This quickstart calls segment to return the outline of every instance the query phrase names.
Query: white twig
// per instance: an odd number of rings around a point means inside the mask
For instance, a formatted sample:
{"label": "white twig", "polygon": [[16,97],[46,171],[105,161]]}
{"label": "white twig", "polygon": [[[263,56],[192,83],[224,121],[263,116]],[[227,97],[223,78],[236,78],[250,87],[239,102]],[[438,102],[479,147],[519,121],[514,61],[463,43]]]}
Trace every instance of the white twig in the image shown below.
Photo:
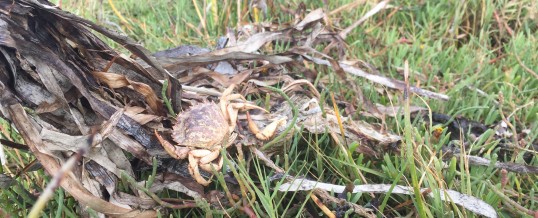
{"label": "white twig", "polygon": [[[360,69],[344,63],[340,62],[338,63],[344,71],[353,75],[361,77],[393,89],[404,90],[405,86],[404,82],[397,80],[378,75],[370,74]],[[446,95],[442,94],[422,89],[415,86],[411,86],[410,89],[411,92],[419,95],[428,97],[447,101],[450,98]],[[312,61],[317,64],[325,65],[327,66],[331,66],[330,62],[326,60],[309,56],[304,54],[303,57]]]}
{"label": "white twig", "polygon": [[345,39],[350,32],[361,24],[369,18],[377,13],[381,10],[385,8],[388,4],[389,0],[386,0],[379,3],[373,8],[364,15],[364,16],[348,27],[340,32],[339,35],[342,39]]}

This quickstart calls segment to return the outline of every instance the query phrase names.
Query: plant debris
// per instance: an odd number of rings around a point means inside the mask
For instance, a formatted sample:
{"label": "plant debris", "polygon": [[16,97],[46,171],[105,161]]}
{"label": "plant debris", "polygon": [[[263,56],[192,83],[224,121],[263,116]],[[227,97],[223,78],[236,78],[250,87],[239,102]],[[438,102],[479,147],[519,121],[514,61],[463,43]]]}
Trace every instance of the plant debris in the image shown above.
{"label": "plant debris", "polygon": [[[486,217],[493,218],[498,217],[496,211],[492,206],[481,200],[472,196],[466,195],[453,190],[436,190],[437,193],[430,192],[426,195],[433,197],[434,194],[438,194],[443,201],[450,201],[478,214]],[[279,187],[279,191],[285,192],[292,191],[306,191],[314,189],[321,189],[330,192],[339,193],[343,193],[347,186],[342,186],[319,182],[320,181],[313,181],[305,179],[295,179],[291,182],[285,183]],[[354,193],[362,192],[369,193],[385,193],[400,194],[413,195],[413,187],[397,185],[393,186],[389,184],[368,184],[366,185],[355,185],[351,192]],[[421,189],[421,192],[426,192],[427,189]]]}
{"label": "plant debris", "polygon": [[[339,33],[327,23],[327,13],[322,9],[298,12],[294,22],[279,26],[258,24],[249,31],[230,32],[215,49],[186,45],[152,54],[132,39],[59,9],[47,1],[37,0],[0,1],[0,111],[2,116],[14,124],[24,139],[24,144],[13,141],[1,141],[3,145],[19,149],[27,147],[48,174],[55,176],[44,193],[50,193],[60,185],[83,206],[106,216],[131,217],[155,217],[159,206],[176,209],[195,207],[212,208],[226,214],[225,208],[236,209],[251,217],[256,216],[252,210],[252,187],[268,178],[257,178],[251,167],[240,168],[237,163],[252,164],[254,157],[288,180],[277,189],[281,191],[299,191],[317,189],[308,197],[315,201],[315,205],[328,216],[337,217],[332,210],[353,209],[354,213],[367,217],[375,217],[371,210],[343,199],[339,200],[327,192],[343,193],[346,187],[282,175],[287,172],[270,160],[295,140],[292,136],[327,135],[345,157],[362,154],[373,161],[398,148],[403,137],[385,128],[385,116],[399,117],[402,109],[397,106],[375,105],[366,98],[348,74],[362,78],[396,91],[405,91],[408,83],[369,72],[359,66],[356,60],[346,60],[344,40],[351,30],[389,5],[383,0],[361,19]],[[473,212],[488,217],[498,217],[493,207],[478,198],[447,189],[429,191],[428,196],[439,195],[442,199],[464,207]],[[446,124],[455,138],[468,132],[476,132],[479,139],[488,129],[485,125],[459,118],[452,118],[435,113],[424,119]],[[333,70],[346,87],[357,93],[357,103],[321,90],[326,90],[328,81],[317,69]],[[412,188],[398,185],[370,184],[354,186],[351,192],[412,194]],[[496,167],[520,173],[537,173],[536,167],[497,162],[493,163],[484,158],[467,156],[472,164]],[[437,100],[449,101],[447,95],[411,85],[409,92]],[[91,32],[96,31],[124,46],[132,54],[120,54]],[[155,194],[165,189],[176,191],[188,199],[161,199]],[[217,113],[223,113],[212,120],[196,119],[198,127],[186,119]],[[171,140],[182,143],[182,148],[167,147],[168,154],[161,143]],[[498,140],[512,137],[506,129],[497,128]],[[2,174],[2,187],[8,186],[13,178]],[[236,113],[244,105],[258,109],[243,113]],[[211,181],[218,181],[223,190],[210,188]],[[226,129],[222,134],[195,131]],[[426,108],[412,107],[413,112],[430,112]],[[360,170],[353,169],[359,179],[365,180]],[[361,115],[382,121],[377,123],[364,119]],[[274,45],[281,43],[290,45],[283,49]],[[201,110],[199,105],[210,107],[216,110]],[[245,180],[240,172],[254,176]],[[120,190],[119,181],[129,184]],[[197,137],[188,141],[178,136]],[[221,118],[227,123],[210,122]],[[226,104],[215,104],[223,97]],[[222,135],[219,139],[207,138],[214,135]],[[184,148],[189,151],[169,152]],[[356,113],[360,104],[363,111]]]}

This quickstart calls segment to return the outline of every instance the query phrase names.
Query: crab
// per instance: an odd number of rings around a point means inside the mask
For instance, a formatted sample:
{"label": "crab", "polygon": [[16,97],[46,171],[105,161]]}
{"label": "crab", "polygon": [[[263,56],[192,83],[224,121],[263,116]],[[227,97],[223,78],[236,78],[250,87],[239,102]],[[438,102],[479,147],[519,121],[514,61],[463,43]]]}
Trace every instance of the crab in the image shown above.
{"label": "crab", "polygon": [[[239,94],[232,94],[234,84],[225,90],[222,94],[219,104],[212,102],[207,102],[195,105],[188,110],[182,113],[177,116],[177,121],[172,130],[172,140],[178,144],[173,145],[162,137],[159,133],[155,132],[156,137],[168,154],[177,159],[183,159],[188,158],[189,164],[188,166],[189,172],[198,183],[207,186],[210,182],[201,176],[200,169],[210,173],[221,169],[223,164],[223,158],[219,158],[221,149],[226,149],[234,142],[237,135],[235,131],[236,124],[239,111],[257,109],[267,112],[265,109],[247,102],[243,96]],[[275,124],[271,123],[262,130],[250,128],[259,140],[267,140],[275,134],[277,128],[281,122]],[[242,103],[230,101],[242,99]],[[249,119],[249,126],[255,125]],[[212,163],[217,159],[217,163]]]}

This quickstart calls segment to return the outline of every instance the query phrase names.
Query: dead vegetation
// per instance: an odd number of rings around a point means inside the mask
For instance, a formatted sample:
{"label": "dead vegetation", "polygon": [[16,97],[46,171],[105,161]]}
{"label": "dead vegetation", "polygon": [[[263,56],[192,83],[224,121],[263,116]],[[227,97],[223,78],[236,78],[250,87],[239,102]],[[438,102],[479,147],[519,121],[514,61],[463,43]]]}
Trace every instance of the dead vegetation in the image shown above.
{"label": "dead vegetation", "polygon": [[[289,172],[273,162],[296,138],[327,134],[344,157],[351,159],[356,153],[375,160],[390,152],[400,152],[402,136],[387,129],[383,121],[388,117],[400,115],[403,108],[379,106],[369,101],[353,81],[354,77],[361,77],[388,88],[437,100],[449,100],[447,95],[413,86],[406,82],[366,72],[359,61],[346,59],[346,37],[352,29],[360,25],[361,20],[340,32],[327,24],[327,13],[321,9],[296,12],[295,22],[280,26],[259,24],[228,32],[223,44],[214,49],[184,46],[152,54],[129,38],[63,11],[42,0],[0,1],[0,107],[3,117],[11,121],[20,133],[27,147],[46,171],[55,177],[40,198],[45,200],[57,186],[61,186],[82,205],[107,216],[129,217],[155,217],[159,207],[178,209],[207,206],[224,210],[230,208],[252,217],[256,217],[251,208],[256,194],[251,186],[263,181],[279,181],[282,186],[274,188],[284,192],[316,189],[310,196],[325,215],[333,218],[338,207],[352,208],[355,214],[374,218],[374,211],[328,193],[376,193],[413,194],[413,188],[405,186],[371,186],[366,185],[349,188],[330,184],[326,181],[314,182]],[[476,213],[489,217],[497,217],[494,208],[479,199],[448,189],[440,189],[442,200],[451,201]],[[343,98],[324,91],[328,82],[316,69],[331,69],[347,88],[355,92],[361,108]],[[131,52],[131,56],[119,53],[109,47],[93,34],[92,29],[117,42]],[[519,173],[537,173],[536,167],[499,163],[494,166]],[[275,173],[273,178],[259,178],[251,165],[258,160]],[[165,189],[179,191],[186,199],[160,199],[155,193]],[[365,184],[369,183],[361,170],[349,166],[341,172],[351,174]],[[364,20],[384,9],[389,1],[382,1],[366,15]],[[458,158],[462,146],[450,145],[444,151]],[[475,131],[477,125],[457,126],[453,131]],[[354,116],[357,111],[379,122],[367,122]],[[490,165],[488,161],[476,156],[469,164]],[[149,179],[142,177],[141,169],[153,168],[154,172]],[[166,146],[167,154],[160,143],[174,142],[183,147]],[[433,116],[430,121],[444,123],[448,121]],[[424,108],[412,107],[410,112],[428,111]],[[212,181],[218,181],[219,186],[208,186]],[[422,194],[426,197],[431,190],[423,189]],[[241,173],[237,162],[246,166]],[[122,180],[128,187],[117,187]],[[488,130],[484,126],[476,137]],[[16,148],[16,143],[3,143]],[[459,119],[458,124],[468,121]]]}

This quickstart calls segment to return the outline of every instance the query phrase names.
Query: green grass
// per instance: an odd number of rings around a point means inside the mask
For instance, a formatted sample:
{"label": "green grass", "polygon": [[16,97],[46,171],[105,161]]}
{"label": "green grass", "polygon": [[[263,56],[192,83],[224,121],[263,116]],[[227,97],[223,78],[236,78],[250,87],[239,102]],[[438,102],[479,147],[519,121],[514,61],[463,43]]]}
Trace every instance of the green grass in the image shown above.
{"label": "green grass", "polygon": [[[446,102],[412,96],[409,104],[431,108],[435,112],[464,117],[490,125],[500,122],[503,115],[519,131],[526,129],[531,133],[522,139],[531,142],[538,138],[538,81],[526,68],[538,72],[538,4],[532,0],[506,1],[409,1],[391,1],[394,6],[402,8],[396,12],[394,8],[380,12],[351,32],[346,40],[349,45],[348,58],[362,60],[376,67],[382,75],[402,80],[405,60],[409,62],[411,84],[449,95],[451,99]],[[322,182],[344,185],[348,183],[363,184],[357,172],[362,173],[369,184],[379,183],[405,185],[432,189],[434,193],[440,188],[451,189],[480,198],[496,208],[501,217],[529,216],[516,209],[502,196],[492,190],[499,191],[527,209],[538,211],[538,199],[536,195],[538,176],[507,173],[508,183],[501,189],[501,171],[491,167],[468,166],[454,159],[447,161],[449,168],[444,168],[439,148],[446,140],[433,141],[432,126],[402,117],[386,119],[388,129],[405,137],[401,153],[385,153],[378,159],[366,158],[361,154],[344,155],[327,134],[295,136],[282,154],[273,158],[276,164],[294,175],[304,175]],[[113,1],[119,13],[115,13],[106,1],[88,0],[62,0],[61,8],[116,30],[120,30],[153,51],[165,49],[185,44],[214,47],[217,38],[225,33],[225,27],[237,27],[236,1],[218,1],[218,17],[210,10],[203,11],[212,1],[197,1],[201,16],[194,10],[193,1],[177,1],[159,0],[144,2],[129,0]],[[250,176],[254,174],[256,178],[269,178],[275,174],[256,161],[248,167],[243,160],[226,160],[236,163],[233,173],[243,183],[244,191],[253,194],[247,199],[257,216],[266,217],[303,216],[296,211],[309,207],[316,208],[306,193],[282,193],[274,190],[275,182],[253,180]],[[377,215],[405,216],[414,211],[422,216],[439,217],[477,217],[470,212],[435,198],[422,198],[418,195],[409,196],[376,194],[377,200],[367,193],[347,194],[347,201],[367,206],[374,200],[379,203]],[[3,211],[15,216],[24,216],[37,197],[31,194],[42,191],[50,177],[41,170],[26,173],[17,178],[16,185],[0,191],[0,206]],[[400,93],[381,87],[369,81],[358,78],[354,80],[372,102],[387,105],[405,105]],[[51,217],[71,216],[79,211],[71,209],[78,204],[68,194],[58,190],[45,212]],[[340,100],[352,101],[357,94],[346,88],[331,70],[319,69],[319,77],[331,82],[325,86]],[[366,4],[330,17],[334,28],[343,29],[364,15],[375,4]],[[496,141],[486,137],[471,145],[488,159],[523,163],[521,156],[514,160],[502,159],[495,147]],[[9,167],[9,172],[18,172],[35,158],[30,154],[8,149]],[[292,16],[281,11],[279,5],[288,6],[284,1],[275,1],[273,10],[264,20],[282,23],[290,21]],[[217,216],[226,216],[224,211],[206,207],[195,209],[174,210],[172,214],[176,216],[194,215],[201,216],[210,210]],[[324,7],[321,0],[305,2],[307,10],[322,7],[330,11],[351,2],[351,0],[332,1]],[[357,113],[353,117],[375,123],[382,121],[364,117]],[[395,210],[394,207],[411,200],[413,205]],[[225,212],[232,216],[243,214],[233,208]],[[225,184],[222,180],[211,187],[223,190]],[[301,1],[287,1],[293,10]],[[162,197],[175,197],[176,193],[160,193]],[[538,167],[538,158],[534,157],[530,164]],[[324,98],[331,102],[329,92],[323,92]],[[506,24],[500,27],[495,14]],[[119,14],[125,18],[126,24],[120,20]],[[0,171],[4,173],[8,171],[4,165]],[[106,41],[120,50],[119,45]],[[510,26],[513,35],[505,28]],[[12,131],[4,124],[7,133]],[[403,38],[411,43],[401,43]],[[243,22],[250,20],[244,15]],[[499,100],[501,94],[505,100]]]}

